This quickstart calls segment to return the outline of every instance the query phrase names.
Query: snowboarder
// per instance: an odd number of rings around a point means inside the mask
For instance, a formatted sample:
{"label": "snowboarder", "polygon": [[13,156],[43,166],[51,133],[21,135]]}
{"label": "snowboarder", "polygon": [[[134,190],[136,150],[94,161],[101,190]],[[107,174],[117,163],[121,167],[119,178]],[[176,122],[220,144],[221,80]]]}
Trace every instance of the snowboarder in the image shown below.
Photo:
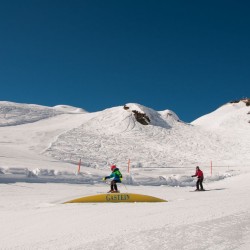
{"label": "snowboarder", "polygon": [[192,177],[196,177],[197,175],[196,190],[194,191],[205,191],[203,187],[203,184],[202,184],[204,177],[203,173],[200,169],[198,165],[196,168],[196,172],[194,176],[193,174]]}
{"label": "snowboarder", "polygon": [[103,180],[104,180],[108,179],[113,178],[110,184],[111,188],[110,193],[119,192],[117,186],[116,182],[117,183],[121,183],[122,177],[122,175],[118,168],[117,169],[116,165],[112,165],[111,168],[112,173],[108,176],[104,177]]}

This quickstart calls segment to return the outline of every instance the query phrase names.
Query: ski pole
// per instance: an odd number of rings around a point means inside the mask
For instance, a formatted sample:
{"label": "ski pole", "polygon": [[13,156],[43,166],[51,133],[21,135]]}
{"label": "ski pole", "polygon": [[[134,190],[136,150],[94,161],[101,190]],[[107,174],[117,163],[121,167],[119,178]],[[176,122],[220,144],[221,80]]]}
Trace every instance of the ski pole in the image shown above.
{"label": "ski pole", "polygon": [[108,180],[102,179],[104,183],[107,183],[105,184],[110,185],[110,182],[106,181]]}
{"label": "ski pole", "polygon": [[123,183],[122,183],[124,186],[126,190],[128,190],[125,184]]}

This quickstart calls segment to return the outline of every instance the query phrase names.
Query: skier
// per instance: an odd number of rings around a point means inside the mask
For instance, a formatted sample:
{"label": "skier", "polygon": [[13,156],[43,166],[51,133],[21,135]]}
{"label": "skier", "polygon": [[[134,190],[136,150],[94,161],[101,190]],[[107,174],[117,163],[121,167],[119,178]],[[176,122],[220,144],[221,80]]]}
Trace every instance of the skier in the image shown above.
{"label": "skier", "polygon": [[194,191],[205,191],[203,187],[203,184],[202,184],[204,177],[203,173],[200,169],[198,165],[196,168],[196,172],[194,176],[193,174],[192,177],[196,177],[197,175],[196,190]]}
{"label": "skier", "polygon": [[113,178],[110,184],[111,188],[112,189],[108,192],[111,193],[117,193],[119,192],[117,186],[116,182],[117,183],[121,183],[122,177],[122,175],[118,168],[117,169],[116,165],[112,165],[111,168],[112,173],[108,176],[104,177],[103,180],[104,180],[108,179]]}

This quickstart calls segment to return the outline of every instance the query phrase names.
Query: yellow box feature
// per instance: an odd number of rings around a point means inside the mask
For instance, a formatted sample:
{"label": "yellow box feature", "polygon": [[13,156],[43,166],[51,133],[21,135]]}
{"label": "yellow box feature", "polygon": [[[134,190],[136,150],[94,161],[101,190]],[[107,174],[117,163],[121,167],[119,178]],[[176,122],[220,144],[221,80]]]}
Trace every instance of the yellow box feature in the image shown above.
{"label": "yellow box feature", "polygon": [[79,198],[65,202],[66,203],[90,203],[109,202],[167,202],[167,201],[162,199],[151,196],[139,194],[125,193],[109,193],[105,194],[100,194],[89,196]]}

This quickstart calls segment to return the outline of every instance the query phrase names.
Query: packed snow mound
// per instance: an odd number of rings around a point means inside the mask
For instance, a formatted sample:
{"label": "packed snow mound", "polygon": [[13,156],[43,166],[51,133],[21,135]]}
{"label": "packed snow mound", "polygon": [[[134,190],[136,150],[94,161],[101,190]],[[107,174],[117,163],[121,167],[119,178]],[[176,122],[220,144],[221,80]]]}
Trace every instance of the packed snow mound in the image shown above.
{"label": "packed snow mound", "polygon": [[49,107],[31,104],[24,104],[9,102],[4,101],[0,101],[0,127],[17,125],[34,122],[51,117],[62,114],[62,112]]}
{"label": "packed snow mound", "polygon": [[66,113],[75,113],[77,114],[88,113],[87,111],[81,108],[79,108],[67,105],[57,105],[53,107],[55,110],[60,111]]}
{"label": "packed snow mound", "polygon": [[212,130],[217,129],[223,130],[239,131],[246,130],[250,135],[250,106],[246,106],[246,102],[242,101],[240,101],[236,103],[229,103],[224,105],[213,112],[204,116],[203,116],[192,122],[193,125],[200,126],[204,128]]}

